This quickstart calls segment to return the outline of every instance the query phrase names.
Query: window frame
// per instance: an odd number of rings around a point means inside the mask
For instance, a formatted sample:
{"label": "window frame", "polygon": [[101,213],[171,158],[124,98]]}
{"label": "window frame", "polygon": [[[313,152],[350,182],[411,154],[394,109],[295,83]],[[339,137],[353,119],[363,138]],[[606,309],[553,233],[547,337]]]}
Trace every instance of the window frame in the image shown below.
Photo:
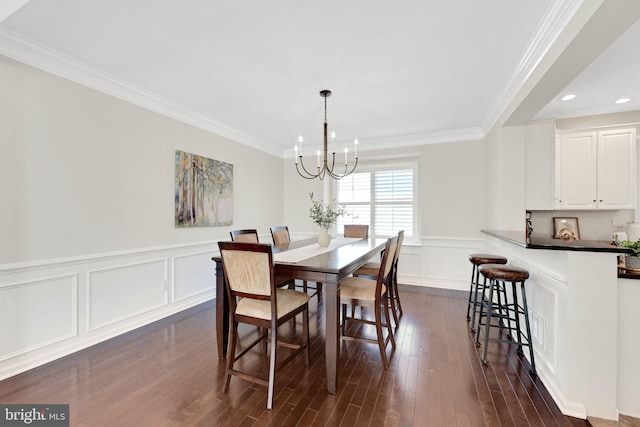
{"label": "window frame", "polygon": [[[412,218],[413,236],[405,235],[405,242],[417,241],[420,235],[419,206],[419,189],[418,185],[419,179],[419,158],[410,158],[389,160],[373,160],[365,162],[359,162],[357,169],[354,173],[370,173],[372,177],[378,172],[396,170],[407,170],[409,169],[413,171],[413,190],[412,213]],[[375,188],[373,184],[373,178],[369,178],[371,179],[370,194],[370,202],[364,202],[342,203],[338,200],[340,205],[370,205],[370,224],[369,237],[385,238],[392,237],[387,235],[375,235]],[[332,180],[331,188],[332,200],[338,199],[338,184],[336,180]],[[379,206],[387,204],[385,203]]]}

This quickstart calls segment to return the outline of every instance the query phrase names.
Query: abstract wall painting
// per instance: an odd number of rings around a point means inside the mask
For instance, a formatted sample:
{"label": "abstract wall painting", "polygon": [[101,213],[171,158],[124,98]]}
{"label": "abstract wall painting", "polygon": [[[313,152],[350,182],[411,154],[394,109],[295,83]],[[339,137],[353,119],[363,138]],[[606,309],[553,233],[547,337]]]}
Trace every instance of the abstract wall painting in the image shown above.
{"label": "abstract wall painting", "polygon": [[176,150],[175,155],[175,227],[195,227],[224,226],[232,224],[233,214],[233,166],[234,165],[194,154]]}

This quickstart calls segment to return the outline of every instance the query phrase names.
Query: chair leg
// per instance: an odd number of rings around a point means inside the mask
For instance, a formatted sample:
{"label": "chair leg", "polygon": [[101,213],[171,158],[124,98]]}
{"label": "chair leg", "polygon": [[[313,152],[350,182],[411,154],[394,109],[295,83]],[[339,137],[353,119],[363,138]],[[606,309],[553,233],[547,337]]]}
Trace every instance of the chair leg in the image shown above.
{"label": "chair leg", "polygon": [[[511,316],[509,316],[509,327],[511,331],[511,339],[516,341],[518,345],[517,350],[517,354],[523,354],[522,341],[521,327],[520,323],[519,304],[516,289],[516,283],[511,281],[513,295],[512,296],[514,319],[515,325],[515,329],[511,329]],[[513,333],[514,331],[517,337],[513,337]],[[504,284],[506,288],[506,281]]]}
{"label": "chair leg", "polygon": [[394,271],[394,272],[394,273],[392,285],[393,285],[394,293],[395,303],[397,306],[399,314],[398,319],[402,317],[403,315],[403,311],[400,299],[398,290],[397,271],[397,265]]}
{"label": "chair leg", "polygon": [[230,335],[228,344],[227,357],[227,373],[225,382],[223,388],[223,392],[226,393],[229,388],[231,376],[231,371],[233,367],[235,360],[235,356],[237,343],[238,329],[238,323],[232,320],[232,325],[230,331],[229,330]]}
{"label": "chair leg", "polygon": [[386,355],[386,349],[385,349],[383,333],[382,328],[382,321],[381,316],[382,316],[380,304],[375,304],[374,310],[375,322],[378,343],[381,357],[383,364],[384,370],[389,370],[389,364]]}
{"label": "chair leg", "polygon": [[274,321],[272,325],[271,332],[271,337],[272,343],[271,345],[268,384],[268,388],[267,409],[270,410],[273,408],[273,402],[275,382],[276,353],[277,343],[277,328]]}
{"label": "chair leg", "polygon": [[471,320],[470,313],[470,311],[472,303],[472,296],[474,293],[474,288],[476,288],[475,292],[477,296],[477,278],[474,282],[474,280],[476,277],[476,266],[477,265],[473,264],[470,285],[470,289],[468,298],[467,313],[466,318],[468,321]]}
{"label": "chair leg", "polygon": [[308,324],[309,322],[308,317],[309,319],[308,310],[308,304],[303,313],[303,337],[305,348],[306,346],[305,353],[305,366],[309,367],[310,363],[309,332],[309,328]]}
{"label": "chair leg", "polygon": [[259,327],[259,332],[262,337],[262,347],[263,353],[267,353],[268,349],[267,344],[268,346],[268,329]]}
{"label": "chair leg", "polygon": [[[392,345],[392,349],[395,349],[396,345],[393,331],[388,313],[390,308],[388,295],[385,295],[384,300],[384,307],[386,323],[387,328],[389,337]],[[396,324],[396,328],[398,326],[397,322]]]}
{"label": "chair leg", "polygon": [[[393,317],[395,326],[397,327],[399,323],[398,317],[395,306],[397,301],[397,296],[392,282],[389,287],[387,291],[387,298],[385,298],[385,304],[387,310],[391,309],[391,313]],[[388,314],[386,317],[388,320]]]}
{"label": "chair leg", "polygon": [[521,292],[523,303],[523,308],[528,344],[529,344],[530,360],[531,369],[530,373],[533,375],[537,375],[533,347],[532,338],[529,319],[528,313],[528,309],[526,297],[525,285],[524,280],[521,284]]}
{"label": "chair leg", "polygon": [[[478,295],[480,286],[479,279],[479,273],[476,269],[476,267],[474,264],[472,275],[472,280],[473,284],[471,285],[473,289],[473,302],[470,300],[467,311],[467,320],[469,320],[469,311],[472,305],[473,309],[471,319],[470,331],[475,334],[476,330],[476,315],[478,304],[482,304],[484,297],[484,289],[486,286],[486,278],[483,279],[482,290],[482,297],[480,302],[478,302]],[[470,299],[471,297],[471,290],[470,292]]]}
{"label": "chair leg", "polygon": [[342,312],[342,321],[340,326],[341,328],[341,335],[345,336],[346,328],[346,323],[347,317],[346,312],[347,314],[347,308],[346,304],[341,304]]}
{"label": "chair leg", "polygon": [[489,294],[488,298],[486,319],[484,335],[484,340],[482,356],[482,360],[483,364],[487,365],[487,353],[491,323],[491,320],[493,308],[493,293],[496,282],[494,279],[490,279],[489,290]]}

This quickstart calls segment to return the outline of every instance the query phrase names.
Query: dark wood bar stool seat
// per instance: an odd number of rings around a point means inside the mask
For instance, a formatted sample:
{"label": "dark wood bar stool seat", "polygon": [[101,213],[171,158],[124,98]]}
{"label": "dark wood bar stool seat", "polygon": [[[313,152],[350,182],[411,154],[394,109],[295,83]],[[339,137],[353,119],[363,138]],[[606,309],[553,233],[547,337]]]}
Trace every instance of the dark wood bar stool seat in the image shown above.
{"label": "dark wood bar stool seat", "polygon": [[[466,318],[470,323],[470,331],[476,333],[476,315],[479,311],[482,302],[482,298],[486,284],[486,280],[480,281],[480,274],[478,270],[478,266],[485,264],[507,264],[507,258],[502,256],[490,254],[469,254],[469,260],[473,266],[468,299],[467,314]],[[470,315],[472,308],[473,310],[472,318]],[[478,299],[478,294],[482,296]]]}
{"label": "dark wood bar stool seat", "polygon": [[[476,336],[476,345],[480,347],[480,327],[484,326],[484,339],[482,357],[482,362],[486,364],[487,349],[489,341],[507,342],[518,346],[517,353],[523,355],[522,346],[528,346],[531,366],[530,374],[536,375],[535,361],[532,342],[525,287],[525,282],[529,277],[529,272],[523,268],[494,263],[478,265],[478,271],[489,281],[487,297],[481,302],[478,323],[478,332]],[[507,329],[507,339],[489,337],[491,328]],[[523,332],[521,326],[521,316],[525,322],[525,331]],[[499,318],[499,324],[492,323],[492,318]],[[518,298],[518,284],[520,288],[521,304]],[[506,290],[509,282],[511,286],[510,293]],[[493,298],[497,295],[497,303]]]}

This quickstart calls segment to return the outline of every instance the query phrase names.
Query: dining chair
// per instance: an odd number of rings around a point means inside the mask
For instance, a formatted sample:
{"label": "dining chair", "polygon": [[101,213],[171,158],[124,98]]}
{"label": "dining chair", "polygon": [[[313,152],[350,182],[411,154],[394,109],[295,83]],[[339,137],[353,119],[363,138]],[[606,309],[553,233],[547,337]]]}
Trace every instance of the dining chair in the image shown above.
{"label": "dining chair", "polygon": [[[276,371],[285,365],[301,352],[305,351],[305,365],[309,366],[310,359],[309,346],[308,307],[309,296],[305,293],[289,289],[281,289],[276,286],[272,246],[268,244],[228,242],[218,242],[226,281],[231,326],[228,346],[226,378],[222,392],[227,393],[232,375],[268,387],[267,409],[272,410]],[[236,369],[234,364],[260,342],[265,348],[270,335],[269,370],[268,375],[261,374],[249,369],[250,364],[241,363],[245,370]],[[303,313],[303,344],[281,343],[278,339],[278,327],[299,314]],[[236,355],[236,350],[239,345],[238,332],[239,323],[254,325],[262,329],[259,337]],[[285,359],[276,361],[277,349],[280,345],[292,350]]]}
{"label": "dining chair", "polygon": [[344,224],[344,231],[343,236],[349,238],[368,238],[369,225],[355,224]]}
{"label": "dining chair", "polygon": [[[231,239],[232,241],[242,243],[259,243],[258,234],[256,229],[242,229],[240,230],[236,230],[230,231]],[[289,278],[283,277],[276,277],[276,282],[278,287],[282,287],[287,286],[292,290],[295,286],[295,280]]]}
{"label": "dining chair", "polygon": [[[389,370],[389,362],[386,352],[387,346],[391,343],[391,356],[395,349],[395,342],[389,318],[389,309],[388,290],[392,280],[394,255],[398,242],[398,235],[387,240],[377,276],[375,280],[358,277],[347,277],[340,282],[340,301],[342,312],[341,333],[341,339],[377,343],[379,348],[382,361],[385,370]],[[377,339],[371,339],[361,335],[347,335],[347,321],[375,325]],[[374,308],[374,320],[347,316],[347,305]],[[383,327],[387,330],[385,338]]]}
{"label": "dining chair", "polygon": [[[399,320],[402,316],[403,312],[398,290],[397,274],[399,257],[404,237],[404,229],[398,232],[398,243],[394,255],[392,276],[388,291],[389,297],[389,305],[396,327],[398,326]],[[358,277],[376,277],[380,268],[380,264],[375,262],[368,262],[353,273],[353,276]]]}
{"label": "dining chair", "polygon": [[[270,228],[273,241],[276,246],[288,244],[291,241],[288,226],[274,226]],[[302,282],[302,288],[305,293],[310,289],[315,290],[315,292],[310,296],[312,297],[316,295],[320,292],[322,292],[322,283],[317,282],[315,287],[308,286],[308,282],[304,279]]]}
{"label": "dining chair", "polygon": [[235,242],[252,243],[259,243],[258,234],[256,229],[242,229],[240,230],[236,230],[230,231],[231,240]]}
{"label": "dining chair", "polygon": [[284,244],[288,244],[291,240],[289,231],[287,226],[274,226],[270,228],[273,241],[276,246]]}

